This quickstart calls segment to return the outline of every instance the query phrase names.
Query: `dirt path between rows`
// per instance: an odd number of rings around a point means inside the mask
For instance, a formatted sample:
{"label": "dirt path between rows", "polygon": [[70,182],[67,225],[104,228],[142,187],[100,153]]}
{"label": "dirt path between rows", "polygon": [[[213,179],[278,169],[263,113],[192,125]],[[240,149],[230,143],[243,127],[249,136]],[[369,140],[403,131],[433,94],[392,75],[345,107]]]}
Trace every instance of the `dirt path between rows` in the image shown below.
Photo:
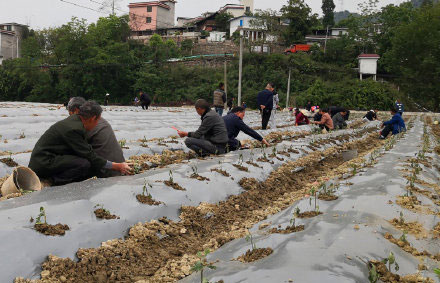
{"label": "dirt path between rows", "polygon": [[[165,218],[133,226],[125,240],[118,239],[107,241],[100,248],[80,249],[77,253],[79,262],[52,256],[43,264],[42,279],[36,281],[17,279],[16,282],[154,282],[174,282],[190,274],[190,268],[198,260],[195,253],[206,248],[214,250],[228,242],[246,235],[246,229],[274,214],[289,207],[298,200],[303,198],[311,184],[323,177],[332,178],[350,170],[342,158],[340,152],[349,147],[358,149],[360,155],[364,155],[376,148],[383,145],[384,141],[378,140],[375,132],[362,139],[342,145],[330,147],[324,151],[316,151],[295,161],[286,163],[270,174],[266,181],[247,185],[247,191],[216,204],[202,204],[197,207],[181,207],[180,222],[174,222]],[[358,133],[357,138],[361,138],[362,133]],[[367,131],[372,132],[377,130],[373,128]]]}

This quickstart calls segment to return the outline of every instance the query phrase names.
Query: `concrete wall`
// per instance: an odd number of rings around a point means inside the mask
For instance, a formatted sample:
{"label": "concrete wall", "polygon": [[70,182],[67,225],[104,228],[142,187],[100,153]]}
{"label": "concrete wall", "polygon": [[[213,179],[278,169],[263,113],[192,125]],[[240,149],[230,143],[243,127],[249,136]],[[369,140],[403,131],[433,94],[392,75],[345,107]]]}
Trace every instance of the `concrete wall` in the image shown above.
{"label": "concrete wall", "polygon": [[230,22],[230,35],[232,35],[240,26],[240,20],[243,20],[243,28],[251,28],[251,24],[250,22],[255,18],[251,17],[239,17],[241,18],[233,19]]}
{"label": "concrete wall", "polygon": [[163,1],[163,3],[171,7],[170,8],[169,10],[161,7],[156,7],[157,9],[157,27],[158,29],[165,28],[169,28],[174,27],[175,21],[175,3],[173,2],[167,2]]}
{"label": "concrete wall", "polygon": [[[156,25],[157,11],[158,7],[157,6],[153,6],[152,8],[152,12],[147,12],[147,7],[142,6],[144,7],[130,7],[130,27],[132,31],[156,30]],[[152,19],[151,23],[147,24],[146,19],[147,17],[151,17]]]}
{"label": "concrete wall", "polygon": [[14,58],[17,58],[19,54],[18,55],[17,41],[18,37],[14,35],[4,34],[6,33],[0,33],[0,55],[3,56],[3,60]]}
{"label": "concrete wall", "polygon": [[245,6],[245,10],[246,12],[246,7],[249,7],[250,8],[250,12],[252,12],[253,14],[254,10],[254,0],[240,0],[240,4]]}

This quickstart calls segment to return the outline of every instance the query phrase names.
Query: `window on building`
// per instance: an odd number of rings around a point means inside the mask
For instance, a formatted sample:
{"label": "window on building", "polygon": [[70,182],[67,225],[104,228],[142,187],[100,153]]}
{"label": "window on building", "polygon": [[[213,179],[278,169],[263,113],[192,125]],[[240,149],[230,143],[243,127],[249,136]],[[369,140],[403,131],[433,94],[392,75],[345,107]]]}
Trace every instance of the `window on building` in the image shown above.
{"label": "window on building", "polygon": [[152,12],[152,6],[147,6],[147,12]]}
{"label": "window on building", "polygon": [[12,26],[11,25],[7,25],[9,26],[5,26],[7,27],[7,31],[12,31]]}
{"label": "window on building", "polygon": [[246,13],[250,13],[251,12],[250,7],[247,6],[246,9]]}
{"label": "window on building", "polygon": [[146,19],[146,23],[151,23],[152,22],[152,18],[151,17],[147,17]]}

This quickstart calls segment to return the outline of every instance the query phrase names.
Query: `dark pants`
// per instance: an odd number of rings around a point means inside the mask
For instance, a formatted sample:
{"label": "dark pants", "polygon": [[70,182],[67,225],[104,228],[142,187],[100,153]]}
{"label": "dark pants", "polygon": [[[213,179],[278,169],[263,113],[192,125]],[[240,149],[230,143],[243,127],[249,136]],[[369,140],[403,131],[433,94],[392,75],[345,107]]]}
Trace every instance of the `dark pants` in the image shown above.
{"label": "dark pants", "polygon": [[271,116],[272,109],[263,109],[261,114],[262,116],[262,128],[263,130],[267,129],[267,126]]}
{"label": "dark pants", "polygon": [[148,110],[149,106],[150,106],[151,102],[147,102],[143,101],[144,102],[141,102],[142,109]]}
{"label": "dark pants", "polygon": [[[66,156],[69,160],[69,165],[64,167],[63,169],[56,173],[51,176],[54,182],[54,185],[62,185],[70,183],[82,181],[90,177],[91,172],[90,171],[91,167],[91,163],[86,159],[74,156]],[[60,156],[61,159],[64,156]]]}
{"label": "dark pants", "polygon": [[185,141],[186,146],[190,149],[196,152],[196,154],[202,157],[213,154],[224,154],[226,150],[224,145],[216,145],[209,141],[204,139],[200,139],[192,138],[188,137]]}
{"label": "dark pants", "polygon": [[318,126],[322,129],[327,129],[325,130],[330,131],[330,128],[328,126],[324,125],[320,125]]}
{"label": "dark pants", "polygon": [[227,146],[227,150],[228,152],[233,151],[239,150],[241,147],[241,142],[239,140],[235,139],[235,140],[229,142]]}
{"label": "dark pants", "polygon": [[387,125],[381,132],[381,137],[382,135],[385,139],[393,130],[393,126],[391,125]]}
{"label": "dark pants", "polygon": [[218,115],[221,116],[223,115],[224,108],[222,107],[215,107],[215,110]]}

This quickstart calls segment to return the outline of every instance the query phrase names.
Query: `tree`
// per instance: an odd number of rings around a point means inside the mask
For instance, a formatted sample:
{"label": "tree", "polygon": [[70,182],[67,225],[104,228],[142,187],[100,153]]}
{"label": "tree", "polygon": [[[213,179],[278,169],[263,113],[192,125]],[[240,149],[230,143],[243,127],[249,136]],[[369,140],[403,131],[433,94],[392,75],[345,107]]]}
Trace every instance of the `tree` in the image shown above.
{"label": "tree", "polygon": [[334,18],[334,11],[336,6],[335,5],[333,0],[323,0],[322,3],[322,10],[324,15],[322,21],[324,28],[334,26],[335,23]]}
{"label": "tree", "polygon": [[229,28],[229,20],[233,18],[233,15],[229,13],[225,12],[221,12],[216,15],[215,20],[218,30],[224,32],[228,32]]}
{"label": "tree", "polygon": [[288,26],[283,35],[284,40],[287,45],[298,42],[301,42],[305,37],[311,30],[312,26],[316,23],[317,16],[312,14],[311,8],[302,0],[288,0],[288,3],[281,8],[282,19],[288,21]]}

